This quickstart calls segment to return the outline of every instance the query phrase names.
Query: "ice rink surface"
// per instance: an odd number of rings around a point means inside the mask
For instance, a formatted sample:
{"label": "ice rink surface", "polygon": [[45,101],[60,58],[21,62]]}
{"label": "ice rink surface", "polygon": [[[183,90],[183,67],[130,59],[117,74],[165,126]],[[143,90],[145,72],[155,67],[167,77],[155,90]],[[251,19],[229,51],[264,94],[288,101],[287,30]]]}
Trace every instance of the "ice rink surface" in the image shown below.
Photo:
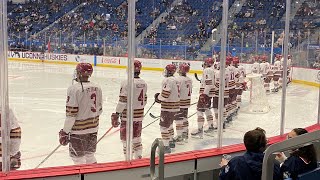
{"label": "ice rink surface", "polygon": [[[71,84],[75,65],[60,65],[36,63],[16,62],[9,62],[9,98],[10,106],[14,111],[19,121],[22,131],[22,141],[21,145],[22,161],[22,165],[21,169],[30,169],[34,168],[54,149],[59,145],[58,136],[59,130],[63,127],[65,114],[66,91]],[[280,127],[281,97],[281,91],[268,95],[268,101],[271,108],[269,112],[265,114],[252,114],[244,112],[240,110],[239,114],[223,133],[223,144],[228,145],[242,142],[242,138],[245,132],[256,127],[260,127],[265,129],[268,137],[278,135]],[[295,84],[289,84],[287,91],[286,116],[285,132],[297,127],[305,127],[316,123],[317,116],[318,96],[318,88],[314,87]],[[102,136],[111,126],[110,117],[117,104],[121,81],[127,78],[126,69],[118,69],[95,67],[91,81],[98,83],[102,87],[104,99],[103,113],[100,119],[100,124],[98,138]],[[117,129],[113,129],[97,146],[96,156],[99,163],[106,162],[120,161],[124,160],[124,156],[122,152],[122,146]],[[163,77],[161,72],[143,71],[140,76],[148,83],[148,103],[145,111],[150,107],[154,100],[153,95],[161,90],[161,82]],[[188,143],[184,145],[177,145],[173,153],[195,150],[212,148],[216,147],[217,137],[216,132],[214,137],[205,136],[203,140],[190,138]],[[150,153],[150,148],[154,139],[160,137],[160,129],[157,121],[150,126],[144,129],[142,133],[142,139],[144,148],[143,153],[143,157],[148,157]],[[41,167],[49,167],[70,165],[74,164],[68,154],[68,147],[62,147],[47,160]],[[191,103],[197,102],[200,83],[195,80],[192,74],[188,75],[192,77],[194,86]],[[242,102],[242,107],[248,106],[249,91],[243,93]],[[189,119],[190,126],[190,130],[197,128],[196,115]],[[149,111],[155,115],[160,115],[160,105],[157,104]],[[155,120],[149,116],[146,116],[143,122],[144,126]],[[189,115],[196,112],[196,106],[192,106],[189,110]]]}

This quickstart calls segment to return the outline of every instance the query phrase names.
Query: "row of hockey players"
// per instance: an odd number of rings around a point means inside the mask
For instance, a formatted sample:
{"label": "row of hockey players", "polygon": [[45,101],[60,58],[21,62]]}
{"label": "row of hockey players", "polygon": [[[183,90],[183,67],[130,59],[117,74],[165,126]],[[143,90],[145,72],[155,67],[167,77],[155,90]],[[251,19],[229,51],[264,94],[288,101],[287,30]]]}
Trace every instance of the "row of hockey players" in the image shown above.
{"label": "row of hockey players", "polygon": [[[274,64],[270,65],[267,60],[267,56],[266,55],[258,56],[255,57],[255,61],[252,65],[251,69],[252,73],[261,74],[262,74],[262,78],[264,82],[264,87],[267,94],[271,93],[270,92],[270,84],[273,80],[274,89],[271,90],[274,92],[278,92],[281,87],[282,87],[283,75],[283,65],[284,59],[281,55],[277,54],[275,57]],[[287,66],[287,81],[289,84],[291,80],[290,75],[292,60],[292,59],[291,55],[288,55]]]}
{"label": "row of hockey players", "polygon": [[[90,63],[79,63],[76,68],[76,79],[77,83],[69,87],[67,92],[66,113],[66,118],[64,126],[59,133],[59,141],[61,145],[69,145],[69,154],[75,164],[85,164],[96,163],[95,153],[97,144],[97,133],[99,126],[99,117],[102,112],[102,89],[96,84],[88,80],[94,71]],[[165,66],[164,77],[161,93],[155,93],[155,102],[161,103],[160,126],[160,131],[165,147],[165,152],[170,153],[172,148],[175,148],[175,143],[184,143],[189,137],[188,109],[191,105],[192,82],[191,78],[187,77],[190,67],[184,63],[179,66],[178,77],[174,77],[177,68],[172,64]],[[198,114],[198,129],[203,130],[204,118],[204,114],[206,115],[209,127],[208,132],[216,128],[211,111],[213,107],[215,114],[215,119],[217,119],[219,86],[220,82],[219,77],[219,62],[214,63],[212,59],[207,59],[204,64],[204,72],[200,91],[199,100],[197,104]],[[133,152],[136,159],[142,158],[142,144],[141,139],[142,127],[142,123],[144,116],[144,108],[147,102],[147,84],[140,76],[142,66],[140,61],[134,61],[134,68],[133,113]],[[239,59],[229,57],[227,61],[225,99],[224,116],[227,121],[237,110],[241,101],[241,91],[243,90],[245,73],[243,67],[238,67]],[[121,85],[119,99],[115,112],[111,116],[112,127],[117,128],[120,124],[120,138],[123,143],[123,151],[126,155],[127,146],[126,148],[127,96],[128,92],[127,81],[123,81]],[[173,122],[175,121],[177,137],[174,138]],[[211,108],[211,99],[213,103]],[[198,135],[193,132],[192,135]]]}
{"label": "row of hockey players", "polygon": [[[198,129],[191,133],[192,136],[196,136],[202,138],[204,133],[208,135],[212,134],[217,128],[218,110],[219,88],[221,83],[220,76],[220,63],[218,58],[215,59],[215,63],[212,58],[208,58],[204,61],[203,68],[204,68],[203,73],[199,95],[199,100],[197,106],[197,117]],[[226,59],[225,80],[225,88],[223,93],[224,95],[223,116],[223,129],[227,123],[231,122],[233,117],[237,114],[240,107],[241,101],[241,97],[242,93],[246,88],[245,78],[246,76],[245,68],[241,65],[239,65],[239,57],[234,57],[228,56]],[[204,126],[205,118],[207,121],[208,129],[204,130]]]}
{"label": "row of hockey players", "polygon": [[[181,143],[188,138],[188,123],[187,119],[188,113],[188,108],[190,107],[192,90],[192,79],[186,76],[190,69],[189,65],[185,63],[179,65],[178,73],[179,77],[174,77],[176,70],[176,66],[172,64],[166,65],[164,73],[164,79],[162,82],[162,86],[161,93],[155,93],[155,102],[160,103],[161,105],[160,124],[159,122],[160,128],[161,136],[166,149],[166,153],[171,153],[171,148],[175,148],[175,142]],[[147,83],[139,77],[142,65],[139,61],[135,61],[134,66],[135,66],[133,98],[133,107],[134,111],[133,124],[133,152],[136,159],[142,158],[142,144],[141,139],[142,123],[144,116],[144,108],[147,102]],[[127,83],[126,81],[121,84],[118,106],[117,104],[116,112],[112,114],[112,126],[117,128],[120,123],[120,138],[123,143],[123,151],[126,156],[126,126],[127,118],[126,120],[127,94]],[[173,124],[175,121],[177,137],[174,138],[174,131]],[[119,118],[121,118],[121,122],[119,122]]]}

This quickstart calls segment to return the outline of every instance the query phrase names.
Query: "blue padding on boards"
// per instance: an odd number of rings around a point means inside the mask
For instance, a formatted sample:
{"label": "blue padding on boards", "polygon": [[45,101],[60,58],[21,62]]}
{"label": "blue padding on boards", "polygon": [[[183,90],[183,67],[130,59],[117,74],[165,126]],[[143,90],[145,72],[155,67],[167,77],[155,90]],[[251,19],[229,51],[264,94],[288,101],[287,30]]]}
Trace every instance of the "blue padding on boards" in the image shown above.
{"label": "blue padding on boards", "polygon": [[94,59],[94,66],[98,65],[97,64],[97,56],[95,54]]}
{"label": "blue padding on boards", "polygon": [[318,167],[318,168],[312,171],[299,175],[298,176],[297,180],[320,180],[320,167]]}

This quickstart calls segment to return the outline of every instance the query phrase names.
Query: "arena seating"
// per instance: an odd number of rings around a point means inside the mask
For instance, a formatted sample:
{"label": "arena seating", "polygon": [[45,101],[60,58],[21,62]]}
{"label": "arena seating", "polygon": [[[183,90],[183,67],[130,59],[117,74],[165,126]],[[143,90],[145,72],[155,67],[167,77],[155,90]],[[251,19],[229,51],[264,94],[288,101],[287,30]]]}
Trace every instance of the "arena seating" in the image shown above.
{"label": "arena seating", "polygon": [[[91,47],[100,49],[89,54],[102,54],[103,43],[114,48],[121,49],[122,54],[126,52],[127,40],[127,2],[123,0],[75,0],[67,1],[59,0],[54,2],[50,0],[44,0],[44,3],[33,2],[24,4],[16,4],[8,3],[9,44],[13,48],[23,48],[36,51],[45,51],[49,38],[52,44],[51,48],[56,52],[81,53],[88,53],[86,48]],[[136,22],[137,36],[143,32],[160,14],[166,11],[170,13],[166,18],[162,19],[160,24],[149,31],[143,42],[139,42],[139,47],[142,52],[137,56],[146,57],[192,59],[197,57],[199,51],[211,35],[211,30],[221,24],[222,12],[222,0],[213,1],[209,0],[185,0],[176,6],[172,7],[173,0],[139,0],[136,4]],[[259,53],[263,53],[266,48],[271,48],[271,31],[275,31],[276,47],[281,47],[281,42],[283,35],[284,23],[283,18],[285,10],[285,0],[276,1],[272,0],[246,0],[242,8],[228,28],[229,45],[231,49],[241,46],[241,36],[244,32],[244,47],[248,47],[255,51],[256,36],[258,41]],[[290,42],[294,48],[298,43],[298,38],[300,43],[306,40],[308,31],[312,33],[319,27],[319,3],[315,4],[313,0],[307,0],[301,6],[296,15],[291,22],[290,29]],[[83,2],[83,6],[72,12],[70,11],[80,5]],[[229,0],[229,6],[231,7],[236,0]],[[79,49],[74,51],[75,45]],[[207,55],[211,54],[211,50],[207,52]],[[51,28],[45,28],[52,24]],[[112,55],[120,55],[120,52]],[[216,45],[220,47],[220,42]]]}

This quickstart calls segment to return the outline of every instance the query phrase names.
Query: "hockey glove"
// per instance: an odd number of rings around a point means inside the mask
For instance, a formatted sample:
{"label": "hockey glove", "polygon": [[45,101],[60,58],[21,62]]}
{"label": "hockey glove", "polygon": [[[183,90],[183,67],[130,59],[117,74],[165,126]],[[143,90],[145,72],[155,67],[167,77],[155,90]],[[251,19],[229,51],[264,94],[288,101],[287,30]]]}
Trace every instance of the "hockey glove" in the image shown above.
{"label": "hockey glove", "polygon": [[157,103],[161,103],[161,99],[160,101],[159,98],[160,93],[156,93],[154,96],[156,104]]}
{"label": "hockey glove", "polygon": [[247,82],[243,82],[242,85],[244,91],[245,91],[249,88],[247,86]]}
{"label": "hockey glove", "polygon": [[119,113],[112,113],[111,118],[112,127],[117,128],[118,127],[120,123],[119,122]]}
{"label": "hockey glove", "polygon": [[70,133],[66,133],[62,128],[59,133],[59,141],[61,145],[66,146],[70,141]]}

